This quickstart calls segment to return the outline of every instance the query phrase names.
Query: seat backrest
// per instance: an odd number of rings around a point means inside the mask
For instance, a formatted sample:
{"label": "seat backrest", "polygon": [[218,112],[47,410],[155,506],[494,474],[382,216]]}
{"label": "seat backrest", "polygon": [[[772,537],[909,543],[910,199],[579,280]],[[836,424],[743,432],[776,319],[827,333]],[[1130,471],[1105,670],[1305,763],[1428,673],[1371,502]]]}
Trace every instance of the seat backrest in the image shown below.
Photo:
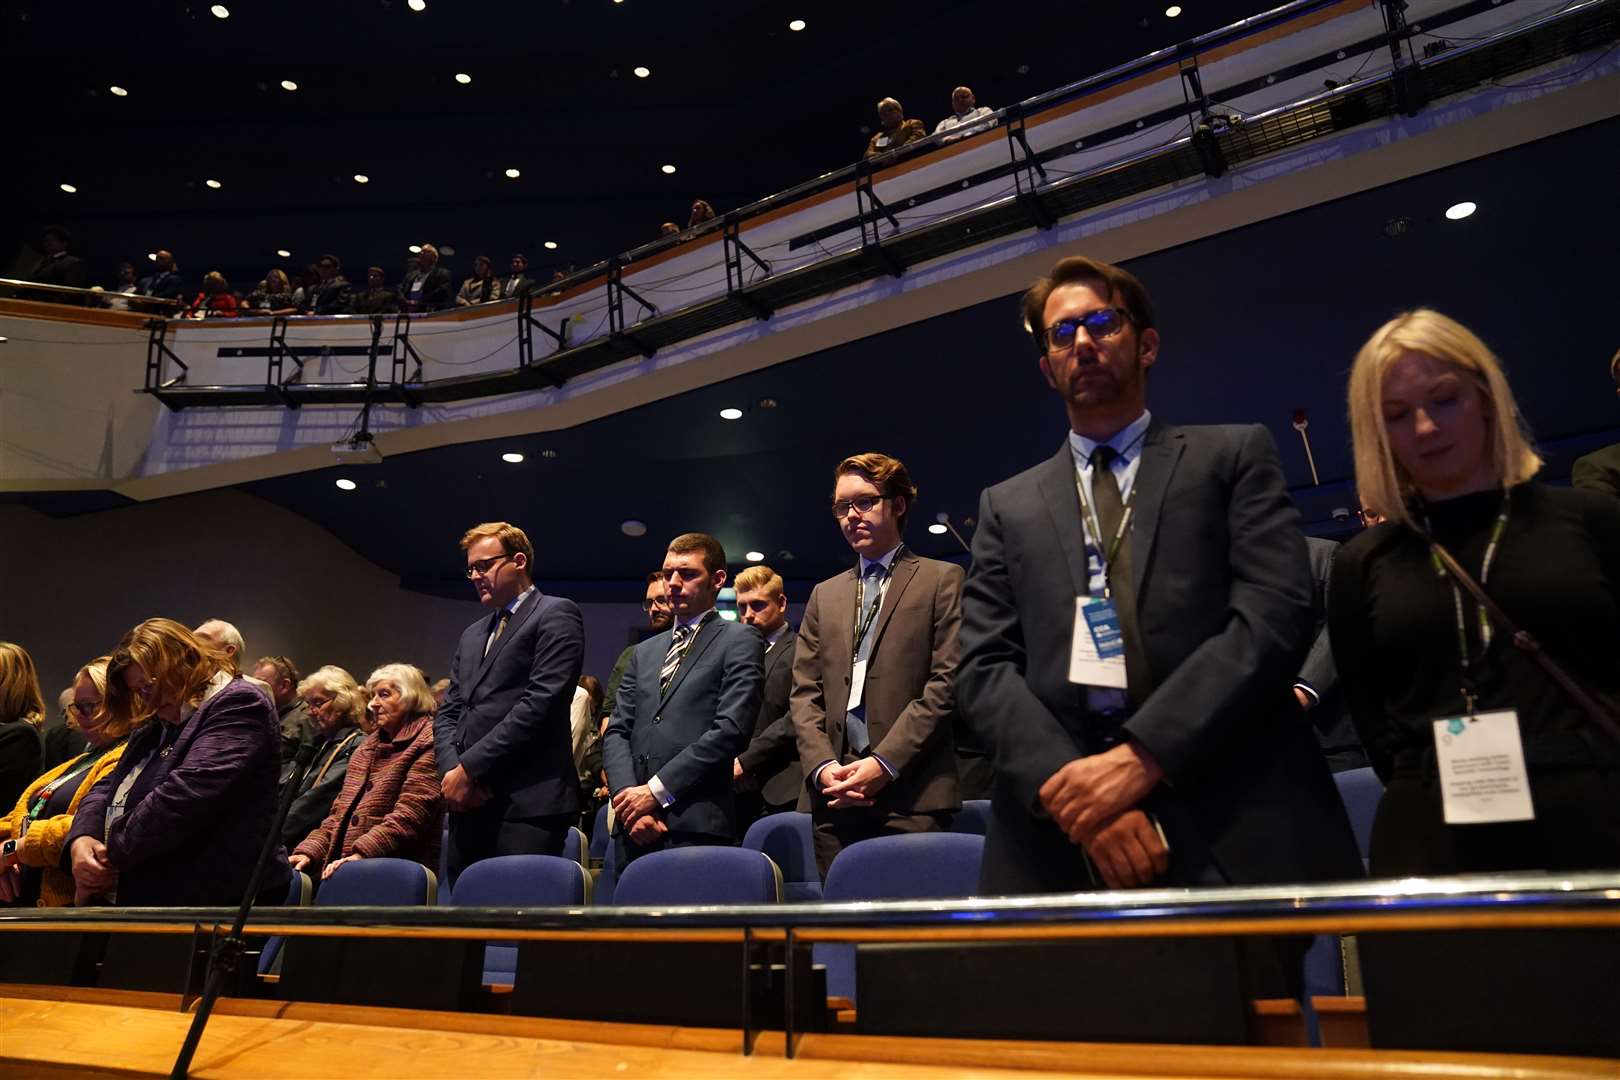
{"label": "seat backrest", "polygon": [[[285,906],[309,906],[313,895],[313,885],[309,875],[301,871],[293,870],[285,902]],[[271,936],[266,941],[261,951],[257,970],[261,974],[271,974],[279,970],[281,952],[285,939],[280,936]]]}
{"label": "seat backrest", "polygon": [[928,899],[970,897],[976,893],[984,843],[983,837],[965,833],[932,832],[882,836],[852,844],[837,855],[829,870],[823,897],[829,901]]}
{"label": "seat backrest", "polygon": [[986,836],[990,815],[991,800],[983,800],[965,800],[961,808],[952,819],[949,831],[956,833],[972,834]]}
{"label": "seat backrest", "polygon": [[592,860],[605,860],[610,838],[607,823],[607,817],[610,804],[604,803],[597,811],[594,819],[589,846],[589,853]]}
{"label": "seat backrest", "polygon": [[743,848],[762,852],[774,862],[781,872],[784,885],[784,900],[791,902],[820,900],[822,895],[822,883],[815,858],[810,814],[790,811],[765,816],[753,822],[748,829],[742,843]]}
{"label": "seat backrest", "polygon": [[570,826],[566,834],[562,857],[573,861],[582,866],[588,866],[589,853],[586,839],[582,830],[574,826]]}
{"label": "seat backrest", "polygon": [[1334,773],[1334,778],[1346,810],[1363,860],[1369,857],[1371,831],[1378,806],[1383,793],[1383,785],[1371,766]]}
{"label": "seat backrest", "polygon": [[494,857],[476,862],[462,872],[455,886],[453,904],[459,907],[550,907],[579,906],[588,902],[590,893],[590,876],[578,862],[567,858],[539,855],[514,855]]}
{"label": "seat backrest", "polygon": [[780,871],[769,857],[751,849],[715,846],[694,846],[653,852],[636,858],[620,871],[613,897],[615,906],[646,906],[779,903],[783,882]]}
{"label": "seat backrest", "polygon": [[436,898],[436,878],[432,871],[416,861],[394,858],[374,858],[345,863],[320,885],[315,902],[317,906],[432,906]]}

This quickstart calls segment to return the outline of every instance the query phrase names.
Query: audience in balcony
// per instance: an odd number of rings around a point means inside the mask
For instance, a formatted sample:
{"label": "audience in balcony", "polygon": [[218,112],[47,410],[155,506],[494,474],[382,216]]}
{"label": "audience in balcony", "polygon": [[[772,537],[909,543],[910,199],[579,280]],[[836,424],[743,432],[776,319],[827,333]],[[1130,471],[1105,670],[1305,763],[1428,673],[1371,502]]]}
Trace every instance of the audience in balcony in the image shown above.
{"label": "audience in balcony", "polygon": [[137,295],[170,300],[180,300],[183,295],[183,283],[173,256],[168,250],[160,250],[155,253],[154,261],[155,267],[154,272],[141,280],[137,290]]}
{"label": "audience in balcony", "polygon": [[973,91],[965,86],[957,86],[951,94],[952,113],[937,123],[934,134],[942,136],[939,141],[943,144],[954,142],[995,126],[998,122],[990,108],[977,105]]}
{"label": "audience in balcony", "polygon": [[316,315],[335,315],[346,314],[350,307],[352,287],[341,273],[341,262],[336,255],[324,254],[315,264],[320,281],[311,289],[306,291],[303,308],[305,314]]}
{"label": "audience in balcony", "polygon": [[[69,253],[71,237],[67,229],[60,225],[49,225],[42,233],[41,246],[44,256],[27,278],[38,283],[65,287],[84,288],[86,281],[85,269],[80,259]],[[45,294],[45,298],[62,303],[65,299],[63,294]]]}
{"label": "audience in balcony", "polygon": [[0,806],[11,806],[25,787],[41,770],[43,747],[41,734],[45,719],[45,705],[32,656],[22,646],[0,640]]}
{"label": "audience in balcony", "polygon": [[234,317],[238,315],[238,302],[227,281],[220,271],[211,271],[203,277],[202,288],[182,314],[183,318]]}
{"label": "audience in balcony", "polygon": [[666,236],[677,235],[681,232],[681,228],[675,222],[667,221],[660,225],[660,237]]}
{"label": "audience in balcony", "polygon": [[252,310],[254,314],[281,316],[297,314],[299,309],[292,286],[286,272],[278,268],[270,269],[258,287],[245,298],[245,307]]}
{"label": "audience in balcony", "polygon": [[502,299],[502,283],[493,274],[491,261],[487,255],[479,255],[474,258],[474,275],[466,279],[455,301],[458,306],[468,306],[495,301]]}
{"label": "audience in balcony", "polygon": [[691,229],[710,221],[716,217],[715,211],[709,202],[700,198],[692,203],[687,227]]}
{"label": "audience in balcony", "polygon": [[0,839],[17,841],[11,856],[0,856],[0,902],[32,906],[67,906],[74,898],[74,880],[62,865],[62,857],[75,813],[87,793],[117,766],[130,733],[129,719],[113,720],[103,709],[109,657],[101,657],[80,668],[70,689],[70,709],[89,745],[69,760],[50,768],[28,786],[6,819],[0,819]]}
{"label": "audience in balcony", "polygon": [[373,315],[398,313],[401,309],[401,301],[399,291],[387,285],[384,270],[378,266],[368,267],[367,289],[352,296],[352,313]]}
{"label": "audience in balcony", "polygon": [[527,276],[528,262],[526,255],[514,252],[510,260],[510,272],[501,284],[503,297],[512,298],[528,294],[532,289],[535,282]]}
{"label": "audience in balcony", "polygon": [[417,257],[419,266],[415,276],[408,275],[402,286],[401,292],[407,312],[425,312],[441,310],[455,306],[455,292],[450,272],[439,264],[439,252],[433,244],[423,244]]}
{"label": "audience in balcony", "polygon": [[908,144],[927,137],[926,129],[920,120],[906,118],[901,104],[896,98],[886,97],[877,104],[880,130],[873,134],[863,156],[869,158],[894,151]]}

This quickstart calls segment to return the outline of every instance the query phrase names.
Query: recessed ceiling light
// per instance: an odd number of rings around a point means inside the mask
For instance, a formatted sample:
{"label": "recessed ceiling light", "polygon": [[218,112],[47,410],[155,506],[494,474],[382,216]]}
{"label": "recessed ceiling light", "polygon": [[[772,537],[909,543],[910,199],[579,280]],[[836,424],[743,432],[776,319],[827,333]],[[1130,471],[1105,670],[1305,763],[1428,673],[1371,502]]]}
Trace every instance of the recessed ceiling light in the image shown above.
{"label": "recessed ceiling light", "polygon": [[359,184],[365,184],[369,183],[369,176],[362,174],[355,174],[352,179]]}
{"label": "recessed ceiling light", "polygon": [[424,11],[427,6],[425,0],[407,0],[407,5],[412,11],[419,12]]}
{"label": "recessed ceiling light", "polygon": [[76,186],[70,183],[62,183],[59,186],[62,191],[71,194],[78,192]]}
{"label": "recessed ceiling light", "polygon": [[516,179],[521,176],[520,170],[516,168],[509,168],[504,171],[507,178]]}
{"label": "recessed ceiling light", "polygon": [[1471,201],[1463,201],[1450,206],[1445,213],[1446,218],[1454,221],[1464,219],[1474,214],[1477,208],[1476,204]]}
{"label": "recessed ceiling light", "polygon": [[633,69],[633,73],[636,77],[644,79],[650,77],[651,73],[650,68],[643,66],[638,66]]}
{"label": "recessed ceiling light", "polygon": [[520,463],[524,461],[524,455],[519,452],[507,452],[502,454],[502,460],[507,463],[512,464]]}
{"label": "recessed ceiling light", "polygon": [[543,247],[548,250],[557,250],[558,244],[554,241],[548,240],[543,243]]}
{"label": "recessed ceiling light", "polygon": [[745,555],[746,560],[750,562],[759,562],[763,561],[765,557],[764,553],[757,551],[747,551]]}
{"label": "recessed ceiling light", "polygon": [[945,524],[939,523],[935,523],[928,526],[928,532],[935,535],[944,535],[948,530]]}
{"label": "recessed ceiling light", "polygon": [[471,83],[472,79],[469,74],[459,72],[455,74],[454,78],[457,83],[463,85],[467,85]]}
{"label": "recessed ceiling light", "polygon": [[790,31],[799,32],[805,30],[807,25],[806,21],[802,19],[792,19],[788,25]]}
{"label": "recessed ceiling light", "polygon": [[630,537],[640,537],[645,535],[647,531],[647,527],[645,523],[634,519],[629,519],[622,522],[620,527],[623,534]]}
{"label": "recessed ceiling light", "polygon": [[419,254],[422,249],[420,245],[413,244],[408,246],[408,251],[413,254]]}
{"label": "recessed ceiling light", "polygon": [[281,89],[291,92],[298,90],[298,85],[294,80],[285,79],[280,82]]}
{"label": "recessed ceiling light", "polygon": [[1164,15],[1169,18],[1177,18],[1182,12],[1182,8],[1178,5],[1171,5],[1165,9]]}
{"label": "recessed ceiling light", "polygon": [[157,257],[155,253],[148,253],[147,257],[151,261],[155,262]]}
{"label": "recessed ceiling light", "polygon": [[344,491],[354,491],[357,487],[356,481],[346,478],[339,478],[335,480],[336,487]]}
{"label": "recessed ceiling light", "polygon": [[675,165],[671,164],[666,164],[661,166],[661,171],[667,175],[672,175],[677,171]]}
{"label": "recessed ceiling light", "polygon": [[215,179],[207,179],[205,182],[206,186],[212,189],[219,190],[222,186],[221,182]]}
{"label": "recessed ceiling light", "polygon": [[128,96],[128,90],[120,86],[113,85],[109,87],[109,92],[118,97],[124,97]]}
{"label": "recessed ceiling light", "polygon": [[719,414],[723,419],[730,420],[737,420],[743,417],[743,410],[733,407],[721,409]]}
{"label": "recessed ceiling light", "polygon": [[290,250],[284,249],[277,249],[275,253],[278,257],[285,258],[291,257],[291,253]]}
{"label": "recessed ceiling light", "polygon": [[230,12],[228,8],[221,4],[215,4],[210,9],[211,13],[216,17],[220,19],[225,19],[230,16]]}

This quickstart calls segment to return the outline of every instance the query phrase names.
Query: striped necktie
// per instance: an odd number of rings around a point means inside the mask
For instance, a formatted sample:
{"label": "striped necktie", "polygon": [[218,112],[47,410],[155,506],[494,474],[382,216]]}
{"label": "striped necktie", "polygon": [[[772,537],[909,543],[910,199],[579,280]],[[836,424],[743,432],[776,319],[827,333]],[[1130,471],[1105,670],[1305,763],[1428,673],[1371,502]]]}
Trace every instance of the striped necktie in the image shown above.
{"label": "striped necktie", "polygon": [[660,680],[661,694],[667,691],[675,673],[678,669],[685,652],[697,629],[697,625],[682,626],[678,625],[672,633],[672,639],[661,669]]}

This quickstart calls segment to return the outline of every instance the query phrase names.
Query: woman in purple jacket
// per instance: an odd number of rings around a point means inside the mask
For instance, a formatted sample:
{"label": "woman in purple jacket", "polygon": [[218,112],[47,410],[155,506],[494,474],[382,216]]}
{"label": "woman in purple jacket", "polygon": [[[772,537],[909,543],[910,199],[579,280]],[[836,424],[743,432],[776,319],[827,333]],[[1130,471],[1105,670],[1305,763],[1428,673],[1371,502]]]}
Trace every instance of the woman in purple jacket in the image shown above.
{"label": "woman in purple jacket", "polygon": [[[132,737],[118,767],[83,798],[68,842],[77,904],[115,903],[119,906],[227,906],[239,903],[274,815],[279,767],[279,721],[274,707],[262,690],[243,678],[225,653],[170,619],[150,619],[124,635],[109,663],[104,709],[113,717],[130,722],[152,715],[162,722],[142,724]],[[285,895],[289,873],[283,850],[267,873],[261,897],[273,899]]]}

